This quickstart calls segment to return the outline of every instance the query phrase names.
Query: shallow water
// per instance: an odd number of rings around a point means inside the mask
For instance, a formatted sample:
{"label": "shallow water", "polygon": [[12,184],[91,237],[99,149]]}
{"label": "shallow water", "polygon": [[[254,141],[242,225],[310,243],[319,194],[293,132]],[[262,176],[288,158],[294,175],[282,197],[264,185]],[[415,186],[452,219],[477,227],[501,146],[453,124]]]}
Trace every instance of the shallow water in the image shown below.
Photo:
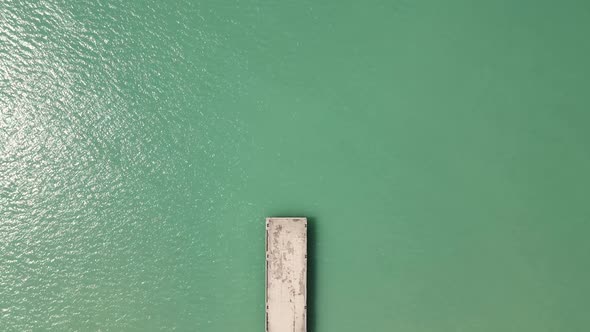
{"label": "shallow water", "polygon": [[264,1],[3,1],[0,5],[0,331],[263,331],[264,321],[264,216],[299,215],[310,216],[310,331],[532,331],[581,331],[589,329],[590,267],[588,259],[589,170],[590,5],[572,0],[557,3],[546,1],[302,1],[279,3]]}

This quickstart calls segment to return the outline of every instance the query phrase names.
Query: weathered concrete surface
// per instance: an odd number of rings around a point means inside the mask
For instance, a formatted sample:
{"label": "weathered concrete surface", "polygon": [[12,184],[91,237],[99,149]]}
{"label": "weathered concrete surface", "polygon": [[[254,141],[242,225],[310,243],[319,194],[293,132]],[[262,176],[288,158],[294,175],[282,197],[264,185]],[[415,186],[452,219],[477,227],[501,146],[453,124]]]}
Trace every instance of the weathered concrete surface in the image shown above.
{"label": "weathered concrete surface", "polygon": [[266,331],[271,332],[306,332],[306,304],[307,282],[307,218],[266,218]]}

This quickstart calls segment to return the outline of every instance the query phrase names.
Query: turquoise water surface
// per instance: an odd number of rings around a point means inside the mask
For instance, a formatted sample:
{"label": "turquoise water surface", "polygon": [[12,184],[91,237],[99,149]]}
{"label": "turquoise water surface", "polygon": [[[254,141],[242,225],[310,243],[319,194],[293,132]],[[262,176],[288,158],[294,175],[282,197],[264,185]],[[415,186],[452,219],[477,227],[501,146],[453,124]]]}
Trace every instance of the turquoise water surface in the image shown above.
{"label": "turquoise water surface", "polygon": [[386,331],[413,332],[509,332],[590,331],[590,282],[590,203],[590,4],[582,1],[485,1],[481,0],[302,1],[1,1],[0,5],[0,331],[264,331],[264,217],[296,215],[310,217],[309,332]]}

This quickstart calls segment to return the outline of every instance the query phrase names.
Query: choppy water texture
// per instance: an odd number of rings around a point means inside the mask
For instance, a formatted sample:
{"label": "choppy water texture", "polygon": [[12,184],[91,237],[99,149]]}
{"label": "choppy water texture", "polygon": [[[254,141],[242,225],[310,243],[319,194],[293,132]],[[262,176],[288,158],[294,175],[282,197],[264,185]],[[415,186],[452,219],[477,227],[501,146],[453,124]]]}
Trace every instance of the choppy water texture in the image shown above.
{"label": "choppy water texture", "polygon": [[0,8],[0,331],[263,331],[264,321],[264,217],[270,215],[305,215],[310,217],[310,332],[345,331],[522,331],[590,331],[589,190],[590,170],[590,5],[580,1],[307,1],[46,1],[1,1]]}

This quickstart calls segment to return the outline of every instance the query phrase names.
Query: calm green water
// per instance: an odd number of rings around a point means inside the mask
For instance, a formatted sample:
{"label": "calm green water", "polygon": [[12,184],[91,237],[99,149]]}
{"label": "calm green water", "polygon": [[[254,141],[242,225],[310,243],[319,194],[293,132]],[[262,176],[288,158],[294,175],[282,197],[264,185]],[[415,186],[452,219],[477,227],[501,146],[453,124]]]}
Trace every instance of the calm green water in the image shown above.
{"label": "calm green water", "polygon": [[299,215],[310,216],[310,331],[498,332],[590,331],[590,240],[590,61],[590,5],[582,1],[320,1],[3,1],[0,5],[0,331],[263,331],[264,321],[264,216]]}

